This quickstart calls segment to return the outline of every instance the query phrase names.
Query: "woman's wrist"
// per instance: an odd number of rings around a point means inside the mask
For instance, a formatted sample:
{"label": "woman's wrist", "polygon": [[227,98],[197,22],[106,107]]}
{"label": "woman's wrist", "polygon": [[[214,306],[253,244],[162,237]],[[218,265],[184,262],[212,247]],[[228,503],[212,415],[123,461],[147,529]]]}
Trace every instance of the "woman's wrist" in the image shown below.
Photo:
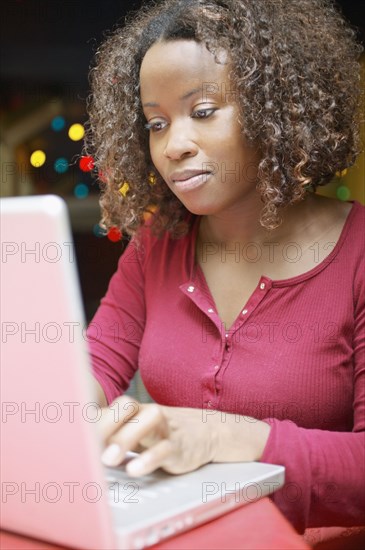
{"label": "woman's wrist", "polygon": [[260,461],[270,434],[271,428],[269,424],[251,417],[229,414],[225,414],[223,420],[221,415],[217,415],[216,419],[216,424],[213,431],[214,445],[213,462],[235,462]]}
{"label": "woman's wrist", "polygon": [[260,461],[265,449],[268,440],[270,435],[271,427],[268,423],[261,421],[257,421],[257,428],[256,433],[257,439],[255,449],[256,458],[255,459],[256,461]]}

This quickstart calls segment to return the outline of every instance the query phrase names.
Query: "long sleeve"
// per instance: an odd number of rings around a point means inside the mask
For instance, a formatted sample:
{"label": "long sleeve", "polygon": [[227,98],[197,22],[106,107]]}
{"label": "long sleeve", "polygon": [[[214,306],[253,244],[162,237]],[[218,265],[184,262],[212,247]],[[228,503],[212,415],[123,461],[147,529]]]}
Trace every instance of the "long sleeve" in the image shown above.
{"label": "long sleeve", "polygon": [[[354,419],[352,432],[347,433],[322,430],[301,428],[289,420],[265,419],[271,426],[271,432],[261,460],[265,462],[281,464],[286,467],[286,483],[284,488],[273,495],[274,501],[299,532],[303,532],[307,527],[334,526],[348,526],[365,525],[365,338],[365,290],[364,277],[361,275],[361,284],[355,306],[355,327],[353,341],[353,381],[354,385],[353,404]],[[364,270],[363,260],[359,267]]]}
{"label": "long sleeve", "polygon": [[290,421],[279,421],[271,418],[270,423],[272,427],[267,445],[261,460],[265,462],[284,465],[286,469],[286,482],[284,488],[276,492],[271,498],[300,533],[309,527],[365,525],[365,432],[351,433],[333,432],[300,428]]}
{"label": "long sleeve", "polygon": [[117,270],[111,279],[108,290],[87,330],[87,337],[94,375],[103,388],[109,404],[118,396],[126,392],[138,366],[138,356],[145,323],[144,277],[141,265],[143,253],[143,247],[138,249],[134,240],[132,239],[119,261]]}

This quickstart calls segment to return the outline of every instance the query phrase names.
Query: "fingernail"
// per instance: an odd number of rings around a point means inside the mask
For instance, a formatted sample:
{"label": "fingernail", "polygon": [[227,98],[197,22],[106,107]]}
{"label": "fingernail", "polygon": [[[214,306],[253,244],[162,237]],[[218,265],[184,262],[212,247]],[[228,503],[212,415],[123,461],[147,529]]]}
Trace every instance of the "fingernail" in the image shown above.
{"label": "fingernail", "polygon": [[104,451],[101,457],[102,462],[106,465],[109,466],[114,466],[118,465],[122,456],[122,451],[119,445],[115,443],[114,443],[110,445],[109,445]]}
{"label": "fingernail", "polygon": [[137,459],[128,463],[127,468],[126,466],[127,473],[128,473],[133,476],[137,476],[141,474],[143,471],[145,467],[145,463],[146,462],[141,459]]}

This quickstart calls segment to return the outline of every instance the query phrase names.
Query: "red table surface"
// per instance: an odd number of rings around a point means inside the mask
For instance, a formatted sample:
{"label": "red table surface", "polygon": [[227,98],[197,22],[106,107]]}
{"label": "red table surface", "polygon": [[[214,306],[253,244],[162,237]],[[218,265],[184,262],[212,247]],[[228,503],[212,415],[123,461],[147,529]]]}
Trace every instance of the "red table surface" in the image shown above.
{"label": "red table surface", "polygon": [[[229,550],[295,550],[299,549],[306,550],[310,548],[282,515],[276,507],[267,497],[256,502],[246,505],[203,525],[153,546],[154,550],[160,549],[169,550]],[[0,549],[5,550],[61,550],[60,546],[34,540],[7,532],[3,531],[0,534]]]}

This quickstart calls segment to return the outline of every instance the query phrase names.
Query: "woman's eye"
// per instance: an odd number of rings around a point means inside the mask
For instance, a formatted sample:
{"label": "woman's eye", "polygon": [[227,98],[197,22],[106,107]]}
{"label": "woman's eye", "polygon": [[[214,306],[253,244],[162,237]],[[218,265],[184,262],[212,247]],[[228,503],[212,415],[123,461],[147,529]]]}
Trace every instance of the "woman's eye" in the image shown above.
{"label": "woman's eye", "polygon": [[166,123],[159,121],[157,122],[146,123],[145,126],[144,124],[145,129],[153,132],[157,132],[163,129],[166,125]]}
{"label": "woman's eye", "polygon": [[[218,108],[210,108],[208,109],[199,109],[193,112],[191,115],[192,118],[201,119],[205,119],[210,117]],[[145,123],[144,128],[147,130],[156,133],[162,130],[167,126],[167,122],[163,121],[158,121],[154,122]]]}
{"label": "woman's eye", "polygon": [[208,109],[200,109],[192,113],[192,118],[196,118],[203,119],[208,118],[218,109],[214,108],[210,108]]}

